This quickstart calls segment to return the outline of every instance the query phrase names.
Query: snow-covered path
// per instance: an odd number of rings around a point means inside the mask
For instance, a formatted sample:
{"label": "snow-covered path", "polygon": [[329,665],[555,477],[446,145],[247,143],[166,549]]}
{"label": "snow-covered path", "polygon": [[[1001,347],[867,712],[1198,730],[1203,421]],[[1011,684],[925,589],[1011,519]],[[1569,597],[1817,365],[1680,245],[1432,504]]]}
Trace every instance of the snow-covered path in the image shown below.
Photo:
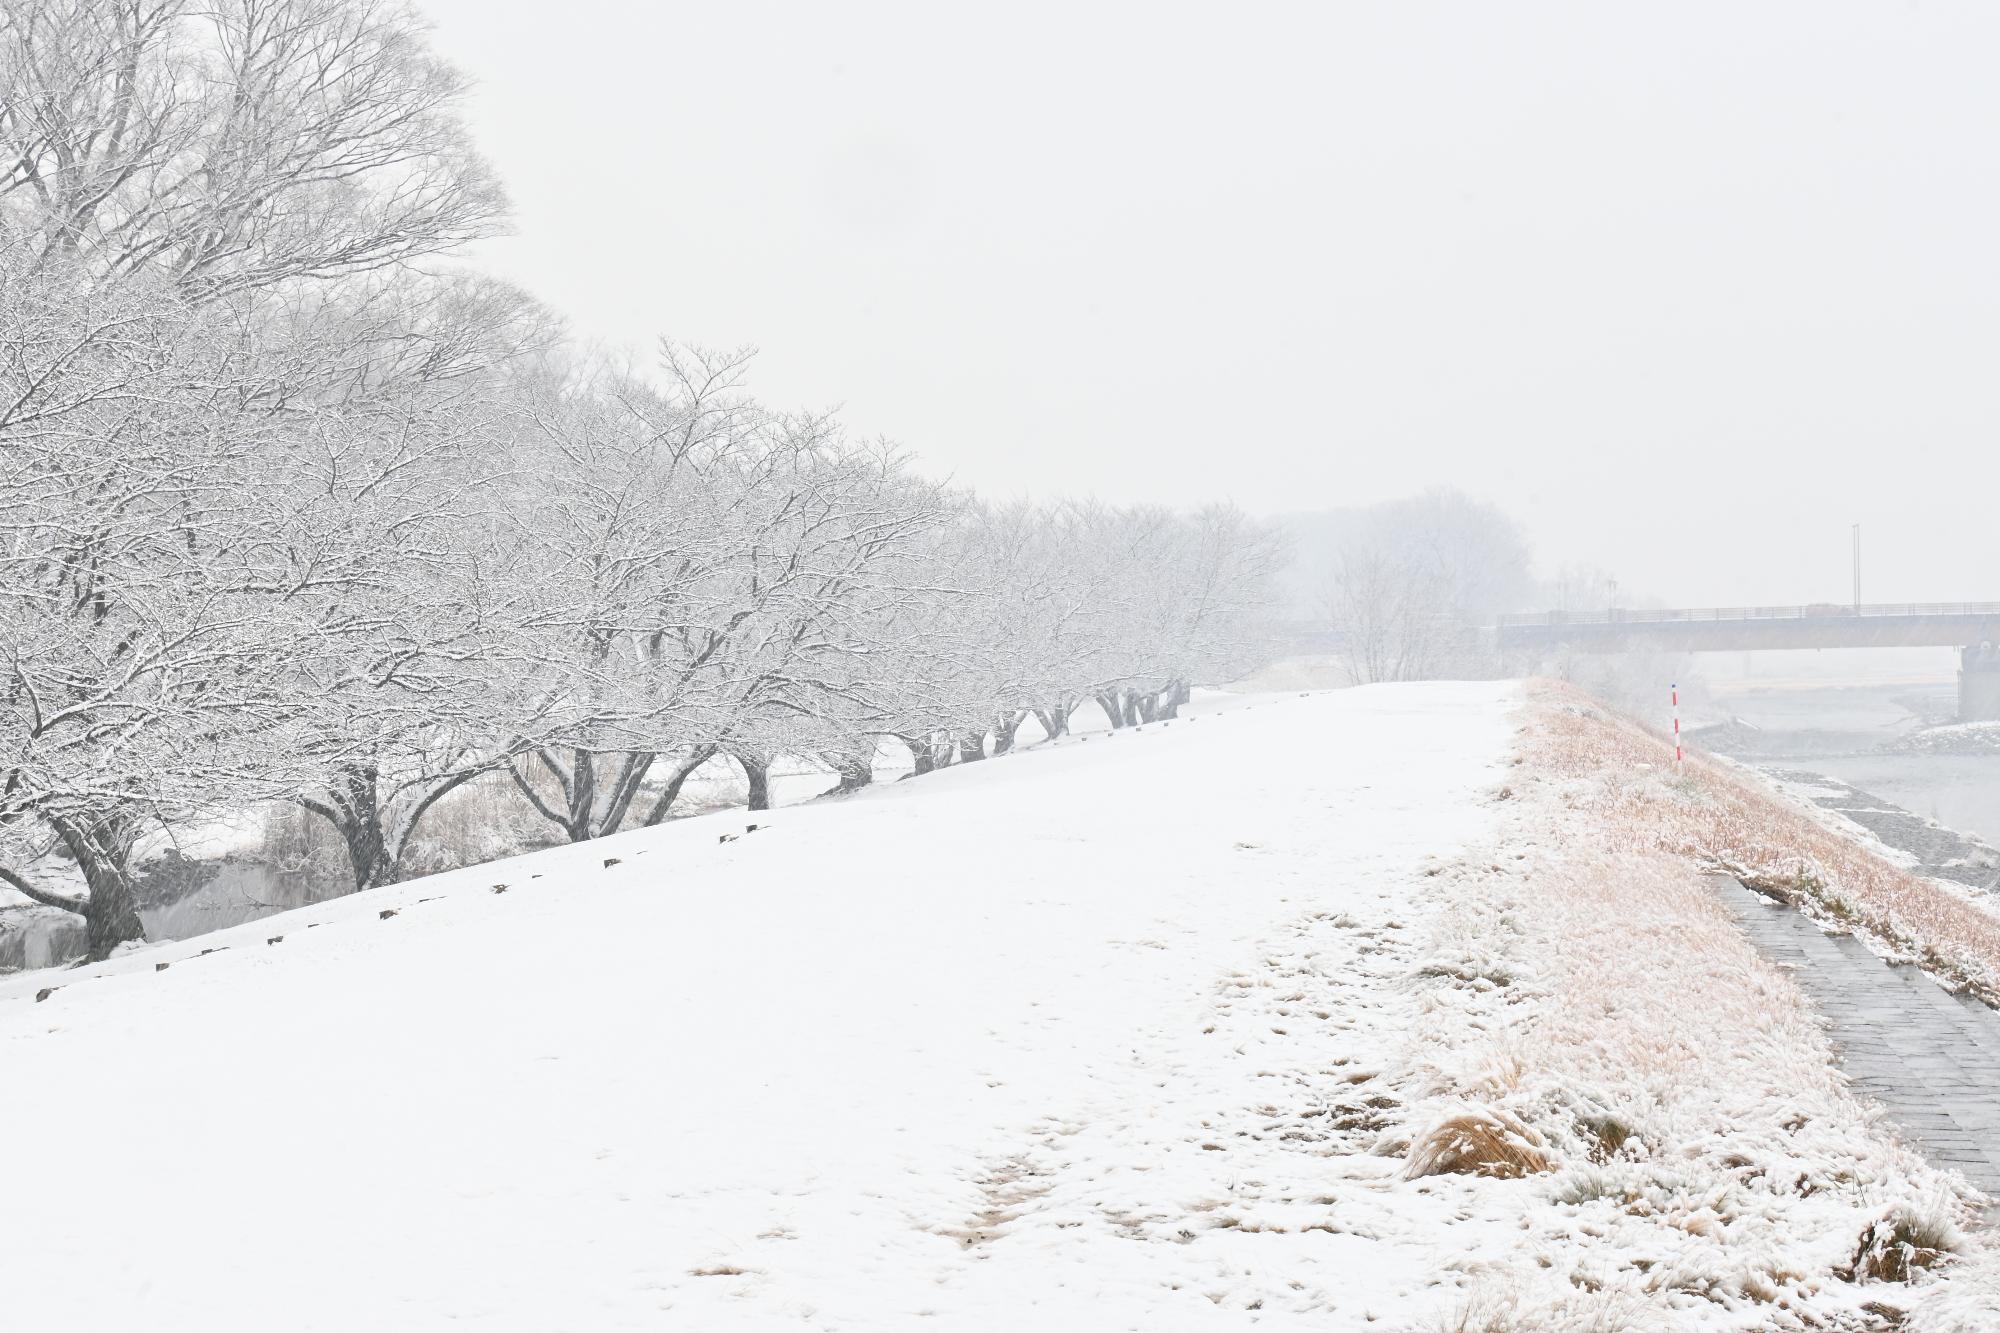
{"label": "snow-covered path", "polygon": [[23,1327],[256,1329],[1185,1328],[1242,1323],[1321,1329],[1434,1309],[1422,1214],[1453,1205],[1406,1200],[1405,1228],[1355,1224],[1324,1164],[1337,1151],[1362,1178],[1400,1165],[1361,1152],[1389,1098],[1367,1085],[1406,1031],[1395,962],[1426,863],[1488,837],[1516,690],[1486,684],[1388,687],[1265,701],[1134,734],[1080,739],[848,799],[771,813],[758,832],[720,843],[745,817],[715,816],[400,886],[79,971],[0,982],[0,1073],[12,1139],[0,1271],[11,1320]]}
{"label": "snow-covered path", "polygon": [[1747,889],[1728,877],[1717,877],[1716,889],[1762,952],[1789,970],[1826,1020],[1843,1069],[1856,1089],[1882,1105],[1904,1136],[1920,1148],[1929,1160],[1962,1172],[1971,1183],[1990,1194],[2000,1194],[2000,1014],[1974,998],[1946,990],[1912,963],[1889,964],[1851,934],[1830,934],[1796,908]]}

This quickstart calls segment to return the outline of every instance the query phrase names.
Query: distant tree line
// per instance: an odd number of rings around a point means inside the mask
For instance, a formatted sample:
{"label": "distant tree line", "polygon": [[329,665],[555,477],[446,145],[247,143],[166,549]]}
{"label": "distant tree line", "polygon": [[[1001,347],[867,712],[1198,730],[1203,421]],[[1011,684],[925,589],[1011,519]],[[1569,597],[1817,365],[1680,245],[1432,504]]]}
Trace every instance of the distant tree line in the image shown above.
{"label": "distant tree line", "polygon": [[1502,511],[1447,487],[1435,490],[1362,508],[1296,515],[1285,522],[1297,556],[1278,580],[1287,618],[1337,633],[1331,653],[1346,681],[1356,683],[1540,675],[1575,681],[1606,700],[1644,711],[1654,708],[1675,682],[1695,685],[1695,662],[1687,655],[1630,652],[1610,654],[1569,650],[1503,656],[1490,629],[1500,615],[1529,611],[1592,617],[1662,605],[1655,596],[1625,587],[1600,568],[1566,563],[1547,579],[1535,578],[1529,543],[1521,525]]}
{"label": "distant tree line", "polygon": [[85,918],[93,957],[144,935],[133,894],[133,849],[154,830],[277,801],[301,806],[339,832],[357,888],[394,881],[426,815],[467,782],[504,782],[559,836],[577,841],[663,820],[697,766],[726,758],[762,805],[774,757],[806,757],[847,790],[870,782],[878,745],[905,747],[918,772],[1008,750],[1023,724],[1060,736],[1078,707],[1099,707],[1116,727],[1174,714],[1194,688],[1253,668],[1282,540],[1224,505],[1188,512],[1082,503],[994,504],[920,476],[893,447],[851,438],[831,416],[774,410],[746,390],[748,355],[662,343],[656,365],[636,369],[578,353],[549,314],[517,289],[439,261],[500,223],[505,200],[457,118],[464,82],[430,52],[407,9],[365,0],[10,0],[0,11],[0,883]]}
{"label": "distant tree line", "polygon": [[1500,675],[1504,667],[1489,640],[1477,632],[1498,614],[1521,609],[1537,597],[1528,542],[1519,524],[1494,507],[1440,487],[1409,498],[1358,509],[1298,515],[1288,523],[1299,554],[1287,577],[1290,615],[1337,631],[1336,655],[1349,681],[1363,683]]}

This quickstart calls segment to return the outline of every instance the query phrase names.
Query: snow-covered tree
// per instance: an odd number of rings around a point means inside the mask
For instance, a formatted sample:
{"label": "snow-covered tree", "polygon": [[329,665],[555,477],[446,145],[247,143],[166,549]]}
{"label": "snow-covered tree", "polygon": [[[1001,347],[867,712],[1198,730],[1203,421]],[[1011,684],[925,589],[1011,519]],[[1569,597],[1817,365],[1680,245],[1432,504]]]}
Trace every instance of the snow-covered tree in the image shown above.
{"label": "snow-covered tree", "polygon": [[911,480],[894,452],[849,442],[830,418],[774,413],[749,398],[742,385],[746,353],[709,353],[667,345],[657,377],[590,373],[543,386],[519,446],[517,511],[526,516],[536,608],[526,629],[542,677],[538,740],[523,745],[508,768],[522,797],[573,840],[664,817],[688,772],[720,753],[743,765],[755,793],[774,754],[807,752],[830,743],[826,721],[867,683],[850,665],[871,651],[865,632],[903,546],[934,519],[934,490]]}
{"label": "snow-covered tree", "polygon": [[426,47],[421,23],[407,5],[376,0],[9,0],[0,11],[0,207],[35,259],[58,259],[103,278],[154,272],[194,297],[381,270],[442,252],[491,229],[503,206],[500,190],[470,145],[457,113],[466,81]]}
{"label": "snow-covered tree", "polygon": [[1359,682],[1421,679],[1456,673],[1488,673],[1497,668],[1482,651],[1475,630],[1501,612],[1517,609],[1530,593],[1529,552],[1520,528],[1496,509],[1443,489],[1350,515],[1329,565],[1319,571],[1319,610],[1343,637],[1342,654],[1350,674]]}
{"label": "snow-covered tree", "polygon": [[222,803],[244,803],[283,789],[283,732],[295,714],[276,665],[313,631],[306,600],[336,571],[318,566],[293,538],[293,511],[266,466],[298,445],[293,423],[244,405],[254,389],[223,311],[192,308],[175,293],[145,281],[106,287],[65,266],[35,261],[0,233],[0,665],[0,820],[20,857],[23,837],[52,834],[81,868],[87,894],[52,892],[13,869],[4,876],[17,891],[86,915],[94,954],[141,935],[126,864],[134,842],[151,823]]}
{"label": "snow-covered tree", "polygon": [[[299,794],[342,770],[359,729],[310,725],[362,640],[384,628],[385,569],[411,550],[422,503],[408,509],[440,455],[438,422],[402,410],[387,385],[445,378],[461,349],[405,297],[413,286],[394,270],[485,230],[501,201],[454,117],[463,84],[425,49],[410,10],[361,0],[23,0],[0,9],[0,573],[0,649],[8,665],[0,826],[12,836],[10,886],[87,916],[93,954],[143,933],[131,900],[129,854],[148,823]],[[84,891],[52,890],[19,868],[52,838],[79,864]],[[439,308],[496,305],[492,287],[466,281]],[[431,320],[482,332],[488,319]]]}
{"label": "snow-covered tree", "polygon": [[283,464],[286,483],[312,493],[321,521],[322,562],[347,570],[339,596],[318,606],[314,653],[289,663],[308,699],[306,748],[324,759],[324,781],[303,788],[294,799],[328,821],[343,840],[357,888],[398,878],[404,851],[426,815],[448,794],[495,768],[508,752],[497,701],[516,688],[519,542],[498,513],[506,434],[515,422],[501,376],[514,361],[546,348],[555,332],[539,308],[511,288],[461,275],[423,276],[404,273],[385,281],[343,285],[335,297],[303,311],[290,339],[310,350],[314,373],[281,409],[289,418],[321,422],[314,449]]}

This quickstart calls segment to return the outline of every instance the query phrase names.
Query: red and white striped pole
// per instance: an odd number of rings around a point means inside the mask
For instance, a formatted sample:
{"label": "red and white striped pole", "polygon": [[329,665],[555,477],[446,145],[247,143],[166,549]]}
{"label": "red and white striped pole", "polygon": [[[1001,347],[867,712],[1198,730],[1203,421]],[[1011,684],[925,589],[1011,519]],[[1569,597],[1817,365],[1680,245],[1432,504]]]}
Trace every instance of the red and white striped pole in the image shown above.
{"label": "red and white striped pole", "polygon": [[1683,754],[1678,707],[1678,688],[1676,682],[1671,685],[1673,731],[1677,772],[1681,771],[1683,764]]}

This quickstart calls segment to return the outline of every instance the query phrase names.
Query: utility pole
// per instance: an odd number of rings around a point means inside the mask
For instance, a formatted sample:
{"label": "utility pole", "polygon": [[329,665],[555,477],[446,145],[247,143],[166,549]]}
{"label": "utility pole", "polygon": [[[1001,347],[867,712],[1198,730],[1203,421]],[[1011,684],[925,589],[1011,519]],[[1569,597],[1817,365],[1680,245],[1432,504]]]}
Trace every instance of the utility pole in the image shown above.
{"label": "utility pole", "polygon": [[1852,525],[1852,549],[1853,605],[1856,615],[1860,613],[1862,603],[1861,586],[1861,525],[1856,523]]}

